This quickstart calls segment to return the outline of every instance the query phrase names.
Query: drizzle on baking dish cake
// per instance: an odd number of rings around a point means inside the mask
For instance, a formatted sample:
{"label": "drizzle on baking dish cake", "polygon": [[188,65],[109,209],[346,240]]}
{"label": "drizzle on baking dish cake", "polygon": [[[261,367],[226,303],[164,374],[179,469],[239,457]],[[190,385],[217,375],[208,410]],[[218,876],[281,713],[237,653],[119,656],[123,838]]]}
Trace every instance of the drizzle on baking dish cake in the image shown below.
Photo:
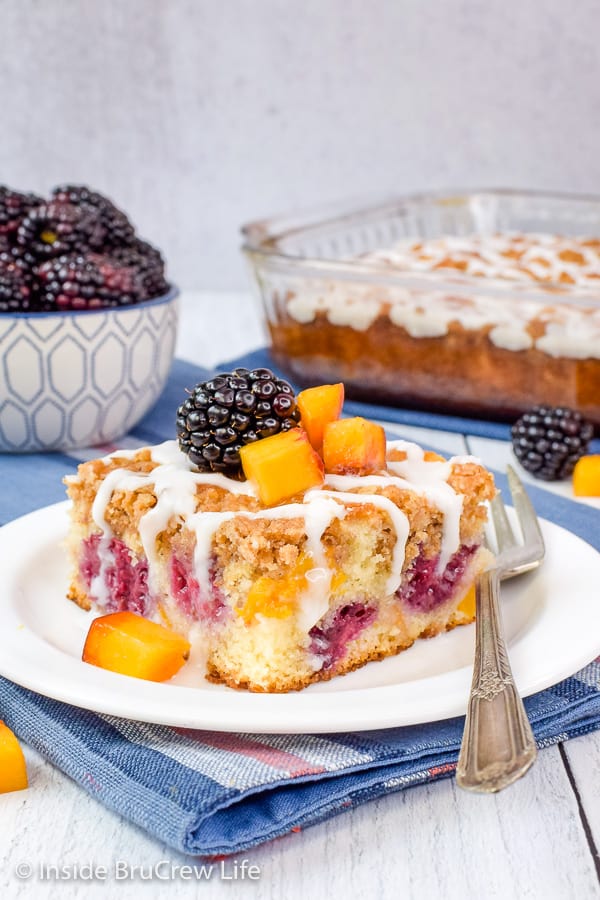
{"label": "drizzle on baking dish cake", "polygon": [[301,383],[310,383],[316,372],[321,380],[343,380],[351,397],[433,410],[512,420],[536,404],[574,407],[600,426],[600,307],[597,296],[600,277],[600,238],[527,233],[497,234],[409,238],[339,263],[343,273],[337,278],[334,271],[280,274],[276,268],[260,276],[275,360]]}

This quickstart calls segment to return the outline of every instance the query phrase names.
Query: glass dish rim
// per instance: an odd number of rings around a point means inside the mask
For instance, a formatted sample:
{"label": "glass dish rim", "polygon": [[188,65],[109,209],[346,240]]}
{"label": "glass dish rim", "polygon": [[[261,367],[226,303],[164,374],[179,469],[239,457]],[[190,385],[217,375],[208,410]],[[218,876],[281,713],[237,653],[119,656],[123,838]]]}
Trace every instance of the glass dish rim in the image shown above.
{"label": "glass dish rim", "polygon": [[283,238],[347,218],[359,221],[361,217],[374,215],[406,203],[460,204],[476,197],[488,196],[570,202],[579,206],[596,206],[600,221],[600,195],[498,187],[494,188],[450,189],[417,192],[385,197],[358,197],[305,209],[286,215],[278,215],[248,222],[240,228],[244,241],[240,250],[253,262],[260,262],[271,269],[286,272],[292,269],[306,275],[324,276],[422,289],[426,285],[428,289],[504,296],[517,294],[524,299],[548,303],[551,297],[561,302],[576,303],[584,301],[600,307],[600,292],[597,286],[571,285],[559,282],[545,282],[543,287],[525,282],[485,279],[455,270],[450,276],[447,270],[409,272],[393,271],[383,262],[365,262],[355,258],[339,259],[324,257],[292,255],[283,251],[278,244]]}

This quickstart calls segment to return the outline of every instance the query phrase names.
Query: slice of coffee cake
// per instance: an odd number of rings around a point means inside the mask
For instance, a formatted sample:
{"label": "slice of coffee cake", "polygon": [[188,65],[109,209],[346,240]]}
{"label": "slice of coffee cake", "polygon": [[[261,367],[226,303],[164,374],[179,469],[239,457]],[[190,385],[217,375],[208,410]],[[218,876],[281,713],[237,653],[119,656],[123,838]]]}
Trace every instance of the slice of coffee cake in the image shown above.
{"label": "slice of coffee cake", "polygon": [[489,552],[481,545],[487,502],[495,493],[492,476],[472,457],[455,457],[446,461],[404,440],[387,443],[383,465],[365,474],[323,472],[321,482],[269,506],[261,500],[261,485],[216,472],[200,472],[174,441],[132,452],[120,452],[82,464],[77,474],[66,479],[72,510],[68,543],[72,566],[69,597],[81,606],[102,614],[125,609],[167,625],[204,646],[208,678],[236,688],[274,692],[295,690],[404,650],[420,637],[429,637],[474,619],[473,605],[463,600],[476,575],[489,563]]}

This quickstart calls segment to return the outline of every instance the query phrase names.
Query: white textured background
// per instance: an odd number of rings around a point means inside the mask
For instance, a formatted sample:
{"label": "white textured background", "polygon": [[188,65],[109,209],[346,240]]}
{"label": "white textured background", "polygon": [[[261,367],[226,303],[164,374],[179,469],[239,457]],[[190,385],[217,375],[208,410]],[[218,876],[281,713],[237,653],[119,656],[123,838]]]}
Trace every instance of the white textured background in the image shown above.
{"label": "white textured background", "polygon": [[63,180],[88,183],[109,193],[128,211],[142,232],[165,249],[172,278],[184,287],[238,289],[248,284],[238,251],[241,222],[355,195],[396,193],[437,187],[511,186],[600,192],[600,3],[591,0],[301,0],[0,0],[0,182],[42,191]]}

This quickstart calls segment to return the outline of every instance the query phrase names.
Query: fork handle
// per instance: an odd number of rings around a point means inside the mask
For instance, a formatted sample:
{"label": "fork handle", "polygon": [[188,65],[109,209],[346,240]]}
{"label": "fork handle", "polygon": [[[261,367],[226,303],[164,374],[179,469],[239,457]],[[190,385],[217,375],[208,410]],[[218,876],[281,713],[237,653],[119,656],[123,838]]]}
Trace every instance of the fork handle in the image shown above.
{"label": "fork handle", "polygon": [[488,793],[498,791],[520,778],[532,765],[538,753],[529,721],[513,679],[500,623],[498,604],[499,590],[499,574],[496,568],[479,575],[476,585],[476,645],[473,678],[456,777],[458,785],[468,790]]}

